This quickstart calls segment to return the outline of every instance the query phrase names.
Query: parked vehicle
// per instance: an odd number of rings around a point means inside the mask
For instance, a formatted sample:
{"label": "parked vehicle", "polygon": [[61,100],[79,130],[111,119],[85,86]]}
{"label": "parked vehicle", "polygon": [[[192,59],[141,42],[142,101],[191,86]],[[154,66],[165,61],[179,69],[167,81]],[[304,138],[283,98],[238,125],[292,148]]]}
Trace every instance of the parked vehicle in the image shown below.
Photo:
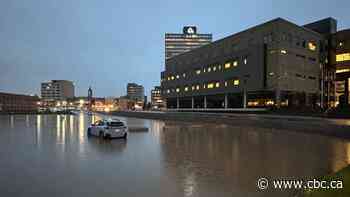
{"label": "parked vehicle", "polygon": [[98,136],[102,138],[109,138],[107,139],[114,138],[122,138],[126,139],[128,134],[128,128],[125,123],[119,120],[115,119],[110,119],[106,120],[100,120],[90,125],[87,131],[88,136],[94,135],[92,136]]}

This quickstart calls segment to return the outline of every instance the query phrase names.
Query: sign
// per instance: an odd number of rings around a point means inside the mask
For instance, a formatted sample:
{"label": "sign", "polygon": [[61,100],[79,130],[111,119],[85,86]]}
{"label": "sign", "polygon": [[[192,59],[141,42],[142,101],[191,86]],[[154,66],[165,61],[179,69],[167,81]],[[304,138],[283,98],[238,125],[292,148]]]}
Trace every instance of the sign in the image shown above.
{"label": "sign", "polygon": [[196,34],[197,32],[197,30],[195,26],[185,26],[183,29],[183,33],[186,34]]}

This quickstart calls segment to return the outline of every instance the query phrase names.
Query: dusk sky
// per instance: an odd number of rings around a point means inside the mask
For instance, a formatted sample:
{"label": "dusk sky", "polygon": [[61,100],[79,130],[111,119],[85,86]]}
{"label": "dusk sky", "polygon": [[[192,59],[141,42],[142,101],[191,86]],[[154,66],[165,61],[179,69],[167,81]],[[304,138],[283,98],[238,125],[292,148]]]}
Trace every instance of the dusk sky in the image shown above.
{"label": "dusk sky", "polygon": [[159,84],[160,78],[160,73],[164,68],[164,33],[169,32],[181,32],[184,25],[194,25],[198,27],[199,33],[212,33],[214,41],[253,26],[278,17],[284,18],[300,25],[312,22],[327,17],[332,17],[338,20],[338,29],[350,28],[350,0],[308,0],[281,1],[269,0],[246,0],[242,1],[234,0],[213,1],[153,0],[146,1],[90,0],[0,0],[0,92],[7,92],[27,94],[40,94],[40,82],[55,79],[65,79],[74,81],[76,88],[74,93],[78,96],[87,95],[87,90],[90,84],[93,88],[96,96],[120,96],[126,94],[126,84],[131,81],[144,85],[147,95],[152,87]]}

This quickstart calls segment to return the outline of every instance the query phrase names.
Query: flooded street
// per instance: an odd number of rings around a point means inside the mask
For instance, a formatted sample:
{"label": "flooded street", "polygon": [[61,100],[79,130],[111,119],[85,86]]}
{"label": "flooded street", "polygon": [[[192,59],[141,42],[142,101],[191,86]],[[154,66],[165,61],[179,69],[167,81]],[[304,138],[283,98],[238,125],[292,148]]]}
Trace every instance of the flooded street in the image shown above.
{"label": "flooded street", "polygon": [[324,136],[307,134],[295,132],[253,127],[237,127],[222,125],[175,122],[126,118],[119,118],[127,122],[128,126],[144,126],[149,128],[149,132],[130,132],[127,140],[120,139],[112,140],[105,140],[93,137],[88,137],[86,132],[88,125],[102,118],[101,116],[88,116],[82,113],[78,115],[0,115],[0,196],[7,196],[160,196],[205,196],[288,196],[289,194],[272,191],[259,191],[255,183],[260,176],[273,179],[284,178],[307,178],[320,176],[340,170],[350,164],[350,141]]}

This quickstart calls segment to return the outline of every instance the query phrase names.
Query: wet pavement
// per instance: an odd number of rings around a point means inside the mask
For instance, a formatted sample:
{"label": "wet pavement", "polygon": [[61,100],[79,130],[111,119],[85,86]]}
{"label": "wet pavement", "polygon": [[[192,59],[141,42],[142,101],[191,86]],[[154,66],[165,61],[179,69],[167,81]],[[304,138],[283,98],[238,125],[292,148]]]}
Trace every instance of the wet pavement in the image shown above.
{"label": "wet pavement", "polygon": [[128,139],[106,140],[87,136],[86,129],[90,123],[102,118],[100,115],[88,116],[82,113],[77,115],[0,115],[0,196],[159,196],[272,196],[291,196],[290,192],[282,192],[270,190],[262,191],[257,190],[256,182],[259,177],[266,177],[271,179],[286,178],[307,178],[320,176],[340,170],[350,164],[350,141],[337,138],[276,129],[258,128],[253,126],[230,126],[222,124],[189,123],[128,118],[121,118],[131,127],[149,127],[149,132],[131,132]]}

